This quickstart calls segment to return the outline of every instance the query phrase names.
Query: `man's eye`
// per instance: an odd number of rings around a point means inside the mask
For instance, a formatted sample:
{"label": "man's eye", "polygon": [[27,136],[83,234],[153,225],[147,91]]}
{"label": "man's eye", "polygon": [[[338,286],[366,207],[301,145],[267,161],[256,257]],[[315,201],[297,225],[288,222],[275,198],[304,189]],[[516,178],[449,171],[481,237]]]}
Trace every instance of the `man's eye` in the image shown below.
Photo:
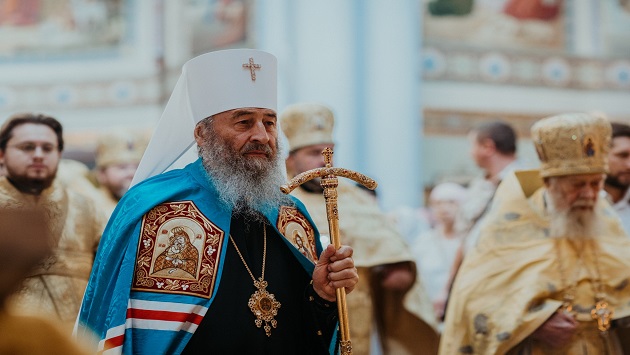
{"label": "man's eye", "polygon": [[52,145],[44,145],[40,146],[33,144],[26,144],[22,145],[16,146],[16,148],[26,153],[32,153],[36,151],[39,146],[44,154],[45,153],[48,154],[53,152],[56,148],[56,146]]}

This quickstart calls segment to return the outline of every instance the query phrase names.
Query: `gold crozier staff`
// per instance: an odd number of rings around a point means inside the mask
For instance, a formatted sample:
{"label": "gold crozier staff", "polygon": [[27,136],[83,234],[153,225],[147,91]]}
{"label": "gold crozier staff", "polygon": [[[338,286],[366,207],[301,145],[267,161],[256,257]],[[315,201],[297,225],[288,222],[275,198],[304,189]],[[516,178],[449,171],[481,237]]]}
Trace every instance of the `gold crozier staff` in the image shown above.
{"label": "gold crozier staff", "polygon": [[[341,242],[339,236],[339,220],[337,204],[337,196],[338,176],[345,177],[355,181],[372,190],[377,187],[376,181],[364,175],[357,172],[342,168],[332,167],[332,158],[333,152],[331,148],[326,148],[322,153],[324,157],[326,165],[324,168],[318,168],[306,171],[296,176],[285,185],[281,186],[281,191],[288,194],[296,188],[306,182],[315,178],[321,178],[321,184],[326,203],[330,238],[332,243],[337,250],[341,247]],[[352,354],[352,349],[349,330],[345,288],[337,288],[336,292],[340,326],[341,337],[340,348],[342,355]]]}

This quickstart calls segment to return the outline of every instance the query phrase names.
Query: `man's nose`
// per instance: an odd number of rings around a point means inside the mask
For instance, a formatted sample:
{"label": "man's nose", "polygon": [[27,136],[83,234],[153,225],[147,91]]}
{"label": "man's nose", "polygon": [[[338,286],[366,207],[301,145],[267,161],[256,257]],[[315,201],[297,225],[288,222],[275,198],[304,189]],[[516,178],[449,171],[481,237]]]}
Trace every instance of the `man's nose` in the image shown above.
{"label": "man's nose", "polygon": [[598,195],[599,190],[598,188],[590,186],[587,186],[581,190],[581,195],[583,198],[587,198],[591,199]]}
{"label": "man's nose", "polygon": [[252,130],[251,139],[253,141],[260,143],[265,144],[269,142],[269,135],[263,122],[258,122],[250,129]]}
{"label": "man's nose", "polygon": [[46,154],[43,147],[39,146],[36,146],[33,155],[37,158],[43,158]]}

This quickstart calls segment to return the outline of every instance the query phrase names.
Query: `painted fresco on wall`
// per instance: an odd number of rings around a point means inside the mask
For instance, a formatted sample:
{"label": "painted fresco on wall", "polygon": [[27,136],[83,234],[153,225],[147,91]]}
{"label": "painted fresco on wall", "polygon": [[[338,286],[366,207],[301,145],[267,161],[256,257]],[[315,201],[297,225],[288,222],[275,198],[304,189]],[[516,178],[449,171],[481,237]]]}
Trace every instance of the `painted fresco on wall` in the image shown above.
{"label": "painted fresco on wall", "polygon": [[35,58],[40,56],[49,58],[58,55],[66,56],[75,54],[109,50],[119,45],[124,38],[127,30],[124,15],[126,0],[0,0],[0,57],[6,58],[17,57]]}
{"label": "painted fresco on wall", "polygon": [[187,0],[186,15],[188,21],[191,25],[192,37],[192,46],[193,54],[196,55],[219,49],[232,48],[248,46],[249,15],[251,14],[251,2],[246,0]]}
{"label": "painted fresco on wall", "polygon": [[563,51],[565,46],[563,0],[425,0],[424,35],[428,42],[438,42],[446,44],[480,47],[494,49],[544,50]]}
{"label": "painted fresco on wall", "polygon": [[592,2],[583,2],[575,0],[421,0],[423,12],[423,75],[425,79],[479,82],[501,84],[555,87],[594,90],[599,89],[630,90],[630,0],[615,0]]}

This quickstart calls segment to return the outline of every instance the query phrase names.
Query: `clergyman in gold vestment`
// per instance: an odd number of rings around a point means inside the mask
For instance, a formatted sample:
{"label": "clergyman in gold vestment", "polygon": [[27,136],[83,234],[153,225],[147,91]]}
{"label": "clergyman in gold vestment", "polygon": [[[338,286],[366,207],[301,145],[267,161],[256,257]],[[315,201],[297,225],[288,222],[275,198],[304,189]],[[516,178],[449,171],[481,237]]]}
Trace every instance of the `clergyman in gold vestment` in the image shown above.
{"label": "clergyman in gold vestment", "polygon": [[532,135],[541,163],[540,170],[512,172],[499,186],[491,209],[481,228],[479,243],[466,257],[454,284],[447,314],[440,351],[442,355],[467,354],[625,354],[623,339],[628,339],[625,321],[630,314],[630,242],[624,233],[617,215],[607,202],[598,198],[607,168],[607,157],[611,131],[609,122],[603,118],[577,113],[550,117],[539,121],[532,127]]}
{"label": "clergyman in gold vestment", "polygon": [[0,178],[0,207],[10,209],[42,209],[47,219],[52,255],[39,264],[23,282],[22,287],[9,302],[9,308],[21,314],[35,314],[59,320],[70,331],[75,321],[92,266],[99,239],[106,222],[106,216],[97,209],[92,200],[68,188],[55,177],[63,148],[62,125],[55,119],[45,115],[25,113],[14,115],[5,122],[0,131],[0,159],[6,167],[6,176]]}
{"label": "clergyman in gold vestment", "polygon": [[52,248],[47,243],[48,234],[44,213],[40,210],[32,210],[28,209],[18,210],[0,208],[0,354],[23,355],[21,354],[36,355],[61,354],[74,355],[86,355],[91,354],[86,350],[81,348],[72,338],[68,331],[57,325],[55,321],[36,316],[15,315],[7,311],[5,300],[18,289],[23,278],[28,276],[32,268],[44,258],[50,254]]}
{"label": "clergyman in gold vestment", "polygon": [[[354,248],[353,258],[359,273],[359,282],[347,299],[349,326],[354,355],[371,354],[371,336],[377,332],[374,326],[378,325],[379,340],[385,354],[436,354],[439,340],[431,304],[417,275],[414,259],[403,239],[380,210],[373,196],[364,190],[340,178],[338,190],[339,228],[341,241]],[[305,103],[290,106],[280,116],[280,125],[288,140],[291,153],[287,159],[287,171],[291,177],[307,170],[324,166],[323,149],[333,147],[332,135],[334,120],[331,110],[322,105]],[[313,179],[291,193],[302,201],[307,208],[320,233],[327,236],[328,230],[325,199],[318,179]]]}
{"label": "clergyman in gold vestment", "polygon": [[103,200],[104,207],[110,216],[118,202],[128,189],[139,164],[147,144],[145,137],[138,132],[133,132],[126,130],[116,129],[100,136],[97,143],[96,154],[96,166],[93,172],[98,185],[98,190]]}

